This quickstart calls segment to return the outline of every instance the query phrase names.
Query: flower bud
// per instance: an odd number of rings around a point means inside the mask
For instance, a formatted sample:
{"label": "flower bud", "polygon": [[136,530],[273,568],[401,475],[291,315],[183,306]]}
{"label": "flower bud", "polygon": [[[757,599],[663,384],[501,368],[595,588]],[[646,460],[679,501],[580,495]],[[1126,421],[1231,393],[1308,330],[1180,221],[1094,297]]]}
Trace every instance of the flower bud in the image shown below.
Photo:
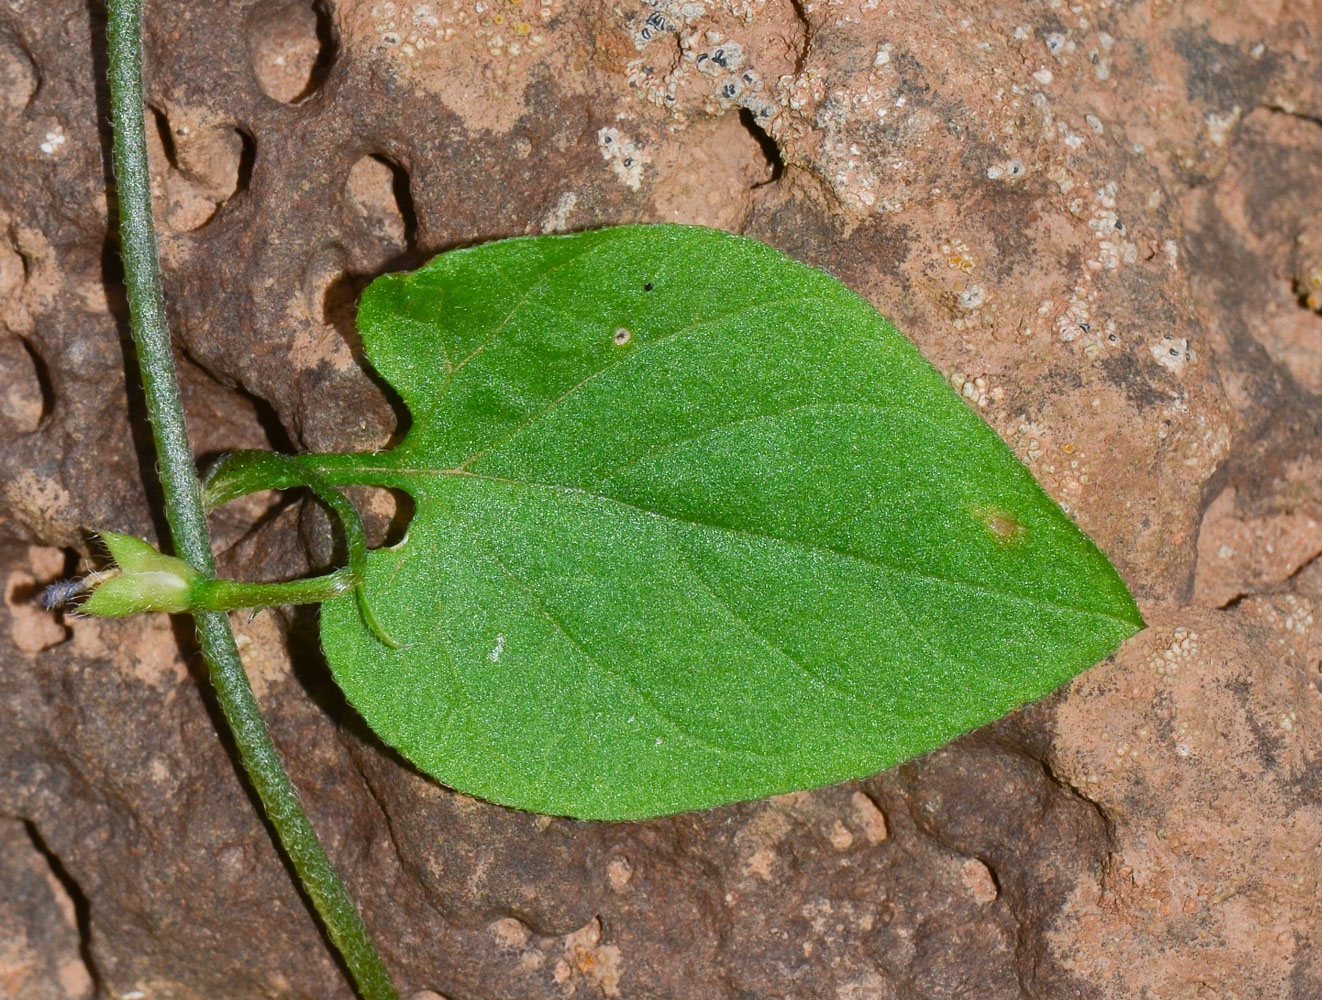
{"label": "flower bud", "polygon": [[193,606],[194,587],[205,578],[190,565],[182,560],[162,554],[146,542],[134,537],[110,532],[99,532],[100,536],[118,567],[118,572],[93,585],[89,596],[79,609],[85,613],[105,617],[121,617],[140,612],[153,611],[176,613],[187,611]]}

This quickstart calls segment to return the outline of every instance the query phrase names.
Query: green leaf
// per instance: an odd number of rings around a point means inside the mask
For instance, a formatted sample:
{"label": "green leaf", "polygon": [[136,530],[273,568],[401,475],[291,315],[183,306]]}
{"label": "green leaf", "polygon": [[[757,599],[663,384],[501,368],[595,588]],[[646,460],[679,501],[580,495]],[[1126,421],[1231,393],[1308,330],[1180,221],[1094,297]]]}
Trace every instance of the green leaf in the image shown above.
{"label": "green leaf", "polygon": [[642,818],[862,777],[937,746],[1049,691],[1110,652],[1143,624],[1120,576],[896,328],[837,280],[751,240],[697,227],[631,226],[567,236],[516,239],[443,254],[414,274],[382,276],[365,293],[358,318],[368,358],[408,404],[413,425],[397,449],[372,456],[323,456],[313,464],[331,480],[403,487],[417,502],[406,540],[369,557],[365,596],[400,649],[378,642],[349,594],[322,607],[323,643],[336,680],[375,731],[425,771],[465,793],[524,809],[589,818]]}

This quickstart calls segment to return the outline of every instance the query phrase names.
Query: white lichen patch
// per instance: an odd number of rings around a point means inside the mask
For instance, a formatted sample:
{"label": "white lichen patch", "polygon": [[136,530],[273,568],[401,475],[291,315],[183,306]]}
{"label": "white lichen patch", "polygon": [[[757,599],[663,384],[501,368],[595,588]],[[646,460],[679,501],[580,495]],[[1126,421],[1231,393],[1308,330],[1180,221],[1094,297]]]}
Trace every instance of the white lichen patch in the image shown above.
{"label": "white lichen patch", "polygon": [[408,0],[381,0],[369,9],[375,42],[373,54],[392,53],[409,62],[416,62],[421,53],[459,38],[478,38],[493,55],[519,55],[538,48],[545,40],[536,30],[537,22],[549,21],[561,5],[563,0],[543,0],[539,3],[509,5],[511,13],[505,14],[506,5],[482,0],[436,0],[415,3]]}
{"label": "white lichen patch", "polygon": [[729,74],[737,72],[743,65],[745,60],[745,53],[741,44],[733,40],[713,43],[708,50],[695,52],[693,56],[694,64],[698,71],[710,77],[722,78]]}
{"label": "white lichen patch", "polygon": [[1159,365],[1168,369],[1177,375],[1182,373],[1186,364],[1193,360],[1193,353],[1188,339],[1176,337],[1172,334],[1167,333],[1159,340],[1149,345],[1149,351]]}
{"label": "white lichen patch", "polygon": [[1091,270],[1117,270],[1120,266],[1136,263],[1138,253],[1137,247],[1128,237],[1128,231],[1117,209],[1117,184],[1112,180],[1094,192],[1092,212],[1088,219],[1088,226],[1093,231],[1097,244],[1097,256],[1087,262]]}
{"label": "white lichen patch", "polygon": [[599,151],[619,180],[633,191],[640,191],[644,166],[651,160],[633,139],[625,136],[615,127],[604,127],[596,133]]}
{"label": "white lichen patch", "polygon": [[578,205],[579,197],[577,193],[572,191],[568,191],[561,194],[552,208],[542,219],[539,228],[543,234],[567,232],[569,228],[569,217]]}
{"label": "white lichen patch", "polygon": [[1061,342],[1072,342],[1080,337],[1089,335],[1092,330],[1091,320],[1092,316],[1091,304],[1097,299],[1097,293],[1090,283],[1079,282],[1076,286],[1066,307],[1056,318],[1055,326]]}
{"label": "white lichen patch", "polygon": [[828,133],[821,146],[822,161],[832,168],[827,176],[836,195],[844,205],[857,211],[866,212],[875,206],[885,211],[897,206],[878,205],[878,192],[881,187],[881,182],[868,156],[858,144],[850,141],[842,135]]}
{"label": "white lichen patch", "polygon": [[1241,117],[1242,109],[1237,104],[1228,112],[1221,114],[1213,112],[1207,112],[1204,118],[1209,140],[1216,146],[1224,145],[1229,134]]}
{"label": "white lichen patch", "polygon": [[1115,38],[1105,31],[1097,33],[1097,46],[1090,49],[1087,54],[1089,60],[1094,67],[1093,71],[1095,79],[1099,81],[1104,81],[1110,78],[1113,63],[1112,54],[1115,43]]}
{"label": "white lichen patch", "polygon": [[1069,171],[1064,166],[1058,165],[1054,165],[1048,169],[1046,173],[1049,180],[1056,184],[1061,194],[1068,194],[1074,187],[1075,182]]}
{"label": "white lichen patch", "polygon": [[986,293],[980,285],[971,284],[958,294],[957,301],[960,308],[967,311],[977,310],[986,302]]}
{"label": "white lichen patch", "polygon": [[640,20],[635,22],[632,29],[632,34],[635,46],[640,51],[648,46],[656,39],[666,34],[675,32],[678,27],[675,21],[668,17],[663,4],[654,2],[648,5],[655,8],[649,12]]}
{"label": "white lichen patch", "polygon": [[678,25],[691,26],[704,17],[708,12],[709,3],[704,0],[641,0],[641,4],[650,10],[646,18],[649,23],[657,24],[652,18],[653,13],[670,26],[668,30],[675,30]]}
{"label": "white lichen patch", "polygon": [[986,375],[967,376],[959,371],[948,375],[948,381],[955,390],[972,404],[982,409],[993,403],[998,403],[1003,400],[1005,392],[1002,386],[992,384]]}
{"label": "white lichen patch", "polygon": [[[717,23],[728,27],[732,19],[751,25],[764,11],[766,0],[724,0],[718,3],[684,3],[673,0],[642,0],[641,10],[632,12],[616,7],[616,14],[626,21],[641,55],[627,63],[626,78],[636,97],[670,110],[677,125],[687,125],[695,97],[703,113],[716,116],[733,107],[748,109],[768,134],[775,134],[770,124],[781,108],[771,96],[760,71],[753,65],[750,44],[712,26]],[[658,37],[676,34],[679,45],[653,46]]]}
{"label": "white lichen patch", "polygon": [[1164,650],[1154,653],[1147,662],[1147,667],[1160,677],[1170,678],[1185,669],[1195,664],[1199,650],[1199,634],[1183,626],[1174,629],[1171,639]]}
{"label": "white lichen patch", "polygon": [[[1268,600],[1246,602],[1246,606],[1260,619],[1281,635],[1279,640],[1283,646],[1286,642],[1286,636],[1292,635],[1305,640],[1311,636],[1316,620],[1312,602],[1296,594],[1285,593],[1274,595]],[[1262,547],[1269,555],[1273,548],[1273,543],[1267,542]],[[1316,528],[1316,523],[1309,519],[1309,528]]]}
{"label": "white lichen patch", "polygon": [[826,92],[825,83],[820,74],[812,67],[801,73],[783,76],[778,80],[777,91],[782,105],[793,111],[801,111],[823,100]]}
{"label": "white lichen patch", "polygon": [[1115,320],[1107,319],[1098,330],[1097,324],[1090,324],[1084,348],[1084,355],[1090,360],[1096,360],[1109,350],[1121,346],[1121,340]]}
{"label": "white lichen patch", "polygon": [[1306,639],[1312,632],[1315,621],[1312,603],[1297,595],[1286,593],[1279,597],[1282,619],[1279,627],[1286,632],[1292,632]]}
{"label": "white lichen patch", "polygon": [[987,169],[986,176],[993,180],[1016,180],[1024,176],[1028,171],[1020,158],[1012,157],[994,164]]}
{"label": "white lichen patch", "polygon": [[61,126],[57,124],[47,131],[39,145],[41,152],[47,155],[54,155],[66,144],[67,139]]}

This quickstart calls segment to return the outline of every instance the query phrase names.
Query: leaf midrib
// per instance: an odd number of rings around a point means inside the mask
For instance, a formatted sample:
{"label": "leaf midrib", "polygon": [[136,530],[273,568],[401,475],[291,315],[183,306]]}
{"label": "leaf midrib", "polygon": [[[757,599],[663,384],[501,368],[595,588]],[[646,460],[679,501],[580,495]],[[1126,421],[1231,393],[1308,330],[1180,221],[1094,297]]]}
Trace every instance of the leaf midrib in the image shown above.
{"label": "leaf midrib", "polygon": [[[408,489],[408,481],[415,478],[460,477],[517,487],[542,489],[610,503],[632,511],[680,525],[734,533],[760,540],[793,545],[809,550],[857,561],[881,570],[947,585],[961,587],[1033,606],[1045,607],[1118,623],[1131,630],[1130,634],[1144,627],[1142,620],[1040,597],[1033,597],[980,583],[948,577],[878,560],[807,541],[706,521],[688,519],[639,506],[610,495],[583,488],[554,483],[515,479],[458,468],[439,469],[399,464],[371,464],[355,462],[313,467],[339,485],[366,485],[404,488],[417,499],[418,490]],[[409,456],[397,450],[384,455]],[[314,461],[326,456],[307,456]],[[403,546],[403,541],[392,548]]]}
{"label": "leaf midrib", "polygon": [[405,483],[409,478],[445,476],[459,477],[528,489],[541,489],[612,504],[631,511],[679,525],[729,532],[758,540],[797,546],[803,549],[859,562],[885,572],[906,575],[936,583],[963,588],[1023,603],[1107,620],[1133,628],[1142,626],[1123,616],[1049,599],[1034,597],[970,581],[957,579],[885,562],[820,544],[708,521],[688,519],[639,506],[609,495],[561,484],[519,480],[460,469],[432,469],[414,467],[354,465],[353,471],[366,477],[354,476],[350,482],[357,484],[379,485],[384,479],[397,477]]}

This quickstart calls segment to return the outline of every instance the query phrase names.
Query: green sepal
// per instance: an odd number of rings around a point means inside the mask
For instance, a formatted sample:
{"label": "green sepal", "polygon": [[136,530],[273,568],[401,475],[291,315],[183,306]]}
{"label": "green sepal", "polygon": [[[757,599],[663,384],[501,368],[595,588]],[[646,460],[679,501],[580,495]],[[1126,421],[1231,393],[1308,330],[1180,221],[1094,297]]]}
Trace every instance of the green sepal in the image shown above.
{"label": "green sepal", "polygon": [[105,531],[98,533],[118,568],[117,572],[95,584],[89,597],[81,606],[81,612],[102,617],[122,617],[140,612],[153,611],[175,613],[187,611],[196,605],[196,588],[206,580],[197,570],[183,560],[165,555],[146,542],[133,536]]}

